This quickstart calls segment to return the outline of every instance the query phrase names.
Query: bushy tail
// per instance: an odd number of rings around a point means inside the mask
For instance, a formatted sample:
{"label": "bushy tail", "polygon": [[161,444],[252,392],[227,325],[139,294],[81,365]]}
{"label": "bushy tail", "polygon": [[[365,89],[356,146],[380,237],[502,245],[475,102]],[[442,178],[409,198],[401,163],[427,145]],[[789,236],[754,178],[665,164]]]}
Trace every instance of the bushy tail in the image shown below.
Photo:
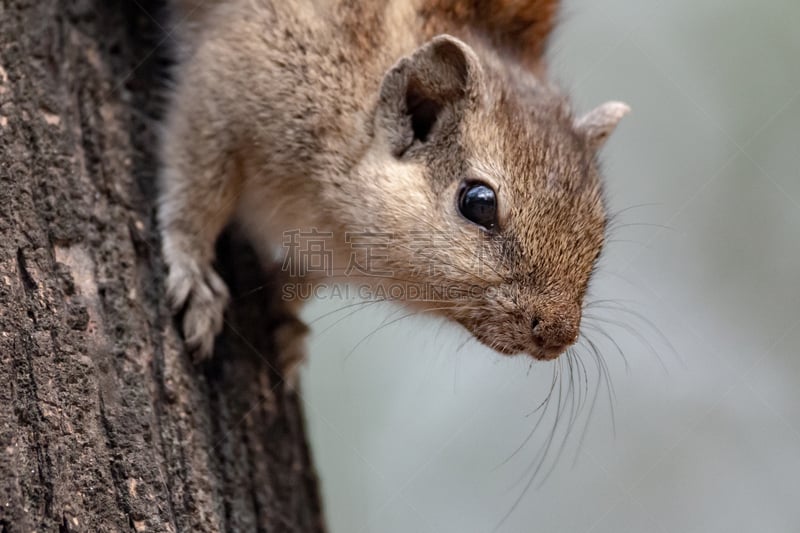
{"label": "bushy tail", "polygon": [[538,64],[544,54],[548,39],[555,25],[560,5],[560,0],[426,0],[424,12],[433,24],[449,22],[457,27],[465,27],[485,33],[495,45],[511,51],[527,63]]}

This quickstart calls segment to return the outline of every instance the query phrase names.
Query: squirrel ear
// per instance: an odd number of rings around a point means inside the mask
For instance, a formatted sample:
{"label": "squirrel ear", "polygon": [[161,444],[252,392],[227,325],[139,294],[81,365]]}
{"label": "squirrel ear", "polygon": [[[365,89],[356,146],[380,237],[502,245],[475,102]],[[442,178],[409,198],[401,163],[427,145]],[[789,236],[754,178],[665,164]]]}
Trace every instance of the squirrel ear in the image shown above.
{"label": "squirrel ear", "polygon": [[576,130],[586,136],[591,146],[595,149],[600,149],[614,130],[622,118],[630,111],[630,107],[626,103],[612,101],[604,103],[575,121],[574,126]]}
{"label": "squirrel ear", "polygon": [[477,56],[468,45],[450,35],[440,35],[420,47],[410,55],[397,62],[385,75],[381,86],[378,118],[381,126],[389,132],[393,153],[398,156],[405,152],[415,140],[425,142],[450,105],[474,98],[481,84],[482,70]]}

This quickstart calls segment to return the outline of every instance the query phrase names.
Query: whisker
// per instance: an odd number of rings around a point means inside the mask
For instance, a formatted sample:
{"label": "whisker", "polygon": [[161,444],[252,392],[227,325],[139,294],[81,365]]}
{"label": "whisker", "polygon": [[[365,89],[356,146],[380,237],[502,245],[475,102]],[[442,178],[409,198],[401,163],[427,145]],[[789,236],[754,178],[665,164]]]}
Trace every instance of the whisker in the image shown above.
{"label": "whisker", "polygon": [[[380,325],[364,337],[350,350],[345,358],[346,361],[362,343],[363,343],[381,330],[407,318],[412,317],[427,312],[433,312],[443,310],[452,309],[454,305],[440,307],[428,308],[415,311],[402,316],[389,322],[384,323]],[[480,310],[480,307],[468,307],[458,306],[459,309],[471,309]]]}
{"label": "whisker", "polygon": [[322,330],[313,334],[317,337],[321,337],[327,332],[345,320],[351,317],[357,313],[365,310],[367,308],[365,306],[371,306],[379,303],[383,303],[387,300],[375,300],[363,302],[366,305],[357,308],[357,309],[338,319],[328,326]]}
{"label": "whisker", "polygon": [[[501,526],[516,509],[521,502],[528,490],[530,489],[542,468],[545,462],[555,437],[556,429],[559,423],[562,410],[563,400],[561,380],[559,378],[559,390],[556,408],[556,416],[549,436],[545,444],[538,454],[531,466],[525,470],[524,476],[531,472],[525,485],[511,506],[495,529],[496,530]],[[559,368],[561,365],[561,359],[559,359]]]}
{"label": "whisker", "polygon": [[543,409],[533,427],[523,440],[509,456],[493,469],[494,471],[507,464],[525,447],[536,432],[536,431],[543,421],[553,393],[559,380],[559,376],[558,365],[552,364],[553,370],[551,384],[548,392],[546,396],[538,406],[532,411],[525,415],[526,418]]}
{"label": "whisker", "polygon": [[637,204],[621,209],[621,210],[609,213],[608,218],[610,220],[614,220],[619,218],[623,214],[633,210],[638,209],[652,207],[659,207],[664,205],[660,203],[644,203],[642,204]]}
{"label": "whisker", "polygon": [[377,300],[366,300],[354,302],[347,304],[330,311],[324,313],[316,317],[308,322],[309,326],[314,324],[318,322],[323,319],[355,306],[361,306],[368,305],[376,303],[381,303],[387,301],[384,299],[379,299]]}
{"label": "whisker", "polygon": [[[612,344],[624,363],[626,372],[630,373],[630,365],[624,352],[616,341],[610,335],[597,325],[585,321],[583,327],[589,330],[591,330],[602,336]],[[587,338],[586,340],[591,343],[595,353],[599,354],[600,350]]]}
{"label": "whisker", "polygon": [[607,225],[608,231],[618,231],[625,228],[632,227],[646,227],[666,230],[669,231],[677,232],[677,229],[673,228],[673,227],[655,223],[636,222],[622,223],[618,224],[614,222],[612,222]]}
{"label": "whisker", "polygon": [[657,325],[641,313],[627,307],[622,306],[621,302],[626,300],[618,302],[611,300],[601,300],[599,304],[595,308],[621,312],[639,320],[665,344],[673,356],[685,365],[685,362],[675,348],[671,341],[661,330]]}
{"label": "whisker", "polygon": [[[576,464],[581,450],[595,409],[601,386],[601,372],[599,364],[596,363],[598,371],[597,377],[597,381],[595,385],[595,389],[583,429],[579,438],[574,459],[573,460],[573,468]],[[587,377],[587,389],[588,387],[588,375]]]}

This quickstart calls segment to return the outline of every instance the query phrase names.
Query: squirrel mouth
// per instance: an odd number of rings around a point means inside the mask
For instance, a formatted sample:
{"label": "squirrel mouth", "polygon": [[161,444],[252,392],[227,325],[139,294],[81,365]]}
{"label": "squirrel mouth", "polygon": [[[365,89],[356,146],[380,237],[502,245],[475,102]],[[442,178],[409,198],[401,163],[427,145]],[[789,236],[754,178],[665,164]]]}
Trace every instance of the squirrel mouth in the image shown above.
{"label": "squirrel mouth", "polygon": [[566,351],[567,347],[565,345],[564,347],[552,348],[541,348],[537,347],[533,349],[528,352],[533,358],[539,361],[551,361],[557,359],[560,355]]}
{"label": "squirrel mouth", "polygon": [[538,361],[552,361],[556,359],[568,349],[568,346],[548,347],[541,347],[535,344],[528,346],[523,346],[516,344],[507,344],[483,338],[478,335],[474,335],[477,340],[486,346],[503,355],[510,356],[524,355],[529,356]]}
{"label": "squirrel mouth", "polygon": [[500,339],[495,336],[491,336],[482,331],[478,328],[470,327],[473,325],[457,318],[456,321],[469,331],[478,342],[504,356],[514,356],[523,355],[531,357],[538,361],[551,361],[556,359],[568,349],[570,345],[542,346],[532,339],[527,343],[518,341],[513,341],[509,342],[504,339]]}

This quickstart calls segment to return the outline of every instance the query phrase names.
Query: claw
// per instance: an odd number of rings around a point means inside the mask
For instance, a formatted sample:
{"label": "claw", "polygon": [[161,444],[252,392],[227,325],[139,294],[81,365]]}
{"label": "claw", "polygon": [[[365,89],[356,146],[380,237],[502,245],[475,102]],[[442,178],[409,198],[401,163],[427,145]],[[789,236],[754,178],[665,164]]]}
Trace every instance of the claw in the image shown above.
{"label": "claw", "polygon": [[196,361],[205,360],[213,355],[214,339],[222,330],[224,323],[224,313],[229,301],[229,294],[224,282],[210,265],[204,267],[184,256],[182,261],[175,261],[170,264],[167,280],[167,292],[172,310],[185,309],[182,326],[186,346],[192,353]]}

